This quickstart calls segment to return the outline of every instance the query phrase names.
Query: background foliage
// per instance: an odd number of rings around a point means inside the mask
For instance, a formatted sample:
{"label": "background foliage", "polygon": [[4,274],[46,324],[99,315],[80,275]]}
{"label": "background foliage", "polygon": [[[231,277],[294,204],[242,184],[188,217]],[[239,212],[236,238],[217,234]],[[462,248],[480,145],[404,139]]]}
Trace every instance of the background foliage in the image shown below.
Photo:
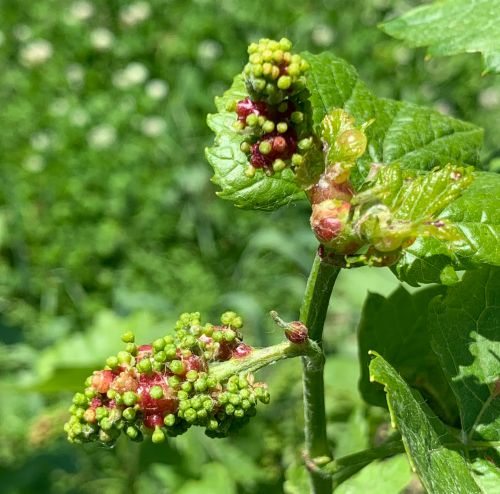
{"label": "background foliage", "polygon": [[[0,186],[0,481],[6,493],[135,492],[145,488],[157,492],[282,492],[303,493],[300,464],[301,420],[299,362],[286,362],[268,371],[273,403],[238,437],[213,442],[194,430],[164,446],[119,444],[114,451],[72,447],[60,436],[69,392],[116,347],[122,330],[132,328],[143,340],[168,330],[180,311],[199,310],[209,319],[228,307],[241,311],[248,325],[247,340],[256,345],[270,344],[279,338],[266,313],[275,308],[288,318],[295,318],[314,249],[306,206],[299,204],[268,214],[238,210],[216,198],[202,150],[212,141],[204,117],[214,110],[213,97],[223,92],[243,63],[247,43],[260,37],[290,37],[298,49],[316,52],[328,49],[353,64],[375,95],[416,102],[485,127],[484,169],[500,170],[500,80],[491,76],[481,77],[480,55],[425,61],[422,50],[409,50],[377,29],[377,24],[421,3],[395,0],[273,2],[232,0],[69,1],[57,0],[4,0],[0,5],[0,146],[1,152]],[[335,302],[327,323],[327,383],[329,434],[338,457],[370,446],[388,435],[386,411],[365,404],[357,392],[358,367],[355,328],[367,289],[388,297],[398,284],[389,270],[364,269],[343,273],[334,291]],[[419,492],[406,463],[396,456],[380,479],[379,492]],[[346,492],[362,492],[369,476],[365,470],[343,487]],[[383,298],[372,298],[373,304],[383,304]],[[264,441],[247,440],[258,435]]]}

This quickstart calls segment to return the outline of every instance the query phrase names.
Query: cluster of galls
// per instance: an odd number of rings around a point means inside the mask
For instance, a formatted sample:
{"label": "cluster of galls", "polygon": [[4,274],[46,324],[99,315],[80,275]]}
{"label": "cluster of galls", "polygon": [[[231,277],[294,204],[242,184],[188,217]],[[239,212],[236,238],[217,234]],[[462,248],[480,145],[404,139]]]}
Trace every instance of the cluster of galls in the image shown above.
{"label": "cluster of galls", "polygon": [[107,359],[105,369],[95,372],[87,378],[84,393],[75,393],[70,411],[71,417],[64,427],[69,440],[77,443],[95,441],[112,447],[121,433],[136,441],[142,441],[145,436],[150,436],[154,443],[163,442],[167,436],[175,436],[184,432],[192,425],[205,427],[207,435],[214,437],[223,437],[243,425],[255,414],[257,402],[268,403],[270,398],[265,384],[256,382],[251,372],[235,375],[221,381],[211,375],[209,364],[247,356],[253,349],[242,342],[240,330],[242,326],[242,318],[233,312],[227,312],[222,315],[220,325],[201,324],[199,313],[182,314],[176,325],[175,334],[159,338],[149,345],[136,346],[133,333],[127,332],[121,338],[126,344],[125,350]]}
{"label": "cluster of galls", "polygon": [[307,100],[304,81],[304,75],[308,68],[307,62],[299,55],[290,52],[293,43],[284,38],[279,41],[262,39],[258,43],[253,43],[248,47],[249,63],[244,67],[243,75],[249,96],[237,102],[233,109],[238,113],[234,128],[245,136],[240,149],[248,156],[250,164],[246,171],[246,176],[253,177],[258,169],[263,170],[268,175],[283,171],[286,167],[295,169],[302,164],[305,152],[312,147],[312,139],[306,110]]}

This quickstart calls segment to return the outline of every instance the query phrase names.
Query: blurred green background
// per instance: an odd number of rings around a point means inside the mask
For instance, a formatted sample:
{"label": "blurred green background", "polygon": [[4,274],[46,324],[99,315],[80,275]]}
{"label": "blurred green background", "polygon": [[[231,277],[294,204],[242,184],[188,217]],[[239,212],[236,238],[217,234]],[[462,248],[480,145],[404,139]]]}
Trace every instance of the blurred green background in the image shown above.
{"label": "blurred green background", "polygon": [[[268,345],[281,339],[266,313],[276,308],[284,318],[295,319],[316,245],[308,226],[308,207],[302,203],[271,213],[241,211],[216,198],[203,150],[212,140],[204,118],[214,109],[213,96],[221,94],[244,63],[247,44],[261,37],[290,37],[297,50],[330,50],[352,63],[377,95],[417,102],[485,127],[484,167],[500,168],[500,80],[482,76],[478,55],[426,61],[422,50],[410,50],[378,31],[377,24],[422,2],[398,0],[323,1],[163,0],[0,0],[0,484],[4,493],[259,493],[305,493],[300,459],[302,411],[299,361],[287,362],[266,371],[273,400],[238,437],[210,441],[196,429],[159,447],[121,442],[112,452],[92,445],[79,447],[67,444],[61,431],[72,390],[79,389],[85,377],[119,347],[119,334],[131,328],[145,341],[170,330],[179,312],[199,310],[207,321],[229,308],[243,313],[246,323],[245,340],[254,345]],[[327,324],[327,401],[330,438],[337,456],[368,447],[384,431],[385,412],[363,404],[356,390],[358,371],[355,328],[367,289],[388,295],[398,284],[389,270],[363,269],[341,274]]]}

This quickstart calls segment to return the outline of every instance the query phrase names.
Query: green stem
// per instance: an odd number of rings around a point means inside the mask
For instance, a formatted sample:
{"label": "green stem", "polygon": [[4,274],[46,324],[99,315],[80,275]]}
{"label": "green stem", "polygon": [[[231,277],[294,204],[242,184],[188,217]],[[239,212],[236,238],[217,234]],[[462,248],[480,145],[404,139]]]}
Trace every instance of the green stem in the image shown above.
{"label": "green stem", "polygon": [[[323,352],[302,356],[303,370],[304,412],[305,426],[305,444],[306,456],[311,459],[322,457],[331,457],[331,453],[328,443],[326,432],[326,423],[324,393],[324,381],[323,374],[325,358]],[[300,320],[307,326],[309,333],[309,337],[321,347],[323,329],[332,290],[339,272],[340,268],[322,262],[320,257],[316,255],[308,281],[300,312]],[[323,476],[316,470],[310,469],[311,494],[332,494],[332,480]]]}
{"label": "green stem", "polygon": [[309,355],[313,358],[314,354],[321,353],[318,345],[312,341],[308,340],[301,344],[297,344],[287,341],[268,347],[253,349],[246,357],[232,358],[227,361],[210,365],[210,375],[216,377],[219,381],[223,381],[227,379],[231,376],[243,372],[254,372],[264,367],[284,359],[300,356]]}

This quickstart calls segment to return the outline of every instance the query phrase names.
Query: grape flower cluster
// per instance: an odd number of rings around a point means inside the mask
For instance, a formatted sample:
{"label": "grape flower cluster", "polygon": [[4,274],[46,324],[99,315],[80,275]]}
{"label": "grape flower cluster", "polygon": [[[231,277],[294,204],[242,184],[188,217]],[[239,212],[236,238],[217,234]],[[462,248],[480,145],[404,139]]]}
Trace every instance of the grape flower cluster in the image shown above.
{"label": "grape flower cluster", "polygon": [[300,55],[291,53],[292,43],[284,37],[280,41],[262,39],[257,43],[253,43],[248,47],[249,59],[243,71],[243,76],[249,96],[235,103],[232,109],[238,114],[234,128],[245,136],[240,148],[248,157],[250,163],[246,171],[247,177],[253,177],[258,169],[270,176],[287,168],[294,170],[300,166],[304,160],[304,155],[313,145],[306,107],[308,103],[304,75],[308,69],[308,64]]}
{"label": "grape flower cluster", "polygon": [[183,313],[176,324],[175,333],[158,339],[147,345],[136,346],[134,334],[130,331],[121,336],[126,349],[107,359],[104,369],[95,372],[86,379],[84,392],[75,393],[70,410],[71,416],[64,428],[70,442],[79,443],[95,441],[107,446],[113,446],[122,432],[133,441],[140,441],[149,436],[154,443],[163,442],[167,437],[181,434],[193,425],[204,426],[206,434],[212,437],[223,437],[245,424],[256,412],[257,402],[268,403],[270,399],[266,384],[255,381],[253,373],[243,372],[223,378],[215,377],[210,371],[209,364],[244,358],[252,352],[252,348],[243,342],[240,330],[243,324],[241,317],[233,312],[226,312],[221,317],[221,325],[201,324],[199,313]]}

